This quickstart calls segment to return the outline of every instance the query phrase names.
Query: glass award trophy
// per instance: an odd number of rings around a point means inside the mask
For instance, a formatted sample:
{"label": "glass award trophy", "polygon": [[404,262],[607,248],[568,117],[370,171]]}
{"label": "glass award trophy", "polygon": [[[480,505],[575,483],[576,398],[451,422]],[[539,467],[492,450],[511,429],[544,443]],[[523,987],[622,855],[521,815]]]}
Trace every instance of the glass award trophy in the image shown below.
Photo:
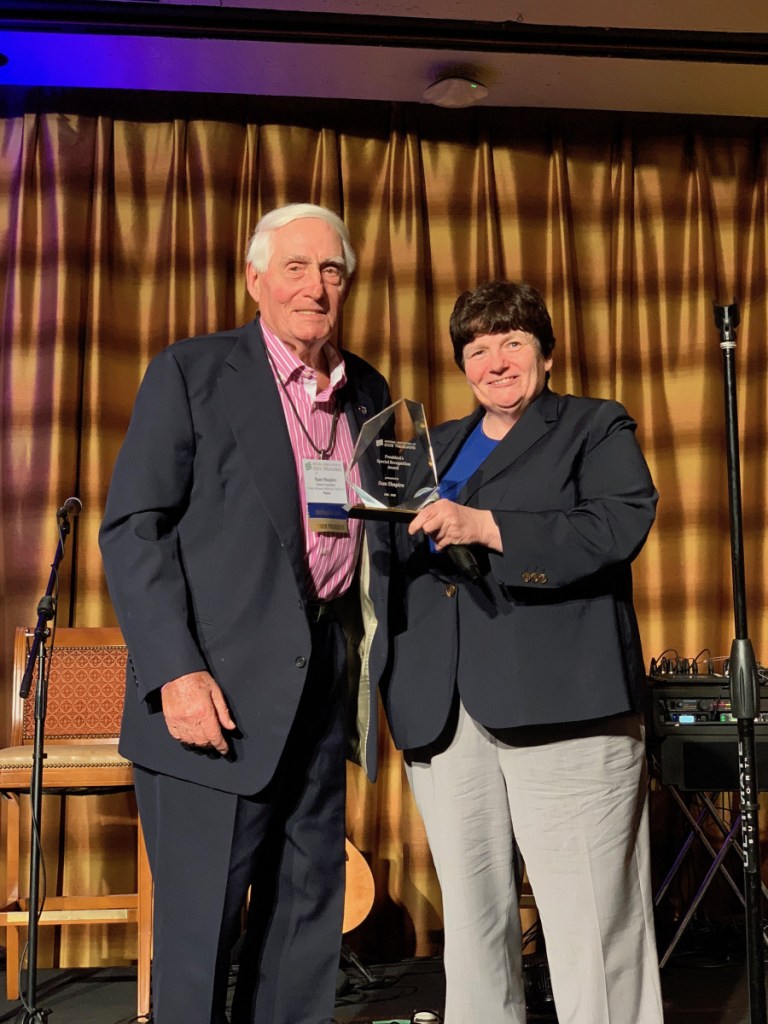
{"label": "glass award trophy", "polygon": [[[429,433],[422,404],[406,399],[400,399],[365,422],[358,437],[347,476],[347,483],[360,501],[347,507],[350,518],[388,520],[409,520],[425,505],[437,496],[437,478]],[[351,469],[359,467],[361,484],[357,484],[351,478]]]}

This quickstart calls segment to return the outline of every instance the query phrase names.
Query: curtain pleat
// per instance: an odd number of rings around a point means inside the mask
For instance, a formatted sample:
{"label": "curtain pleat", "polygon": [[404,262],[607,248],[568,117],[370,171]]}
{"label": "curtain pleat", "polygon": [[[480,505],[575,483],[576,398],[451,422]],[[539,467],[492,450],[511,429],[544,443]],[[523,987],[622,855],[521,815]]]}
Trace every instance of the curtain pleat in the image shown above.
{"label": "curtain pleat", "polygon": [[[98,526],[113,465],[143,371],[152,355],[178,338],[241,324],[255,312],[244,288],[243,256],[248,237],[261,214],[284,202],[317,201],[346,217],[359,263],[343,319],[344,345],[376,364],[390,380],[393,395],[424,401],[430,423],[462,415],[473,407],[470,391],[454,363],[446,325],[458,293],[494,276],[528,281],[542,291],[551,309],[557,341],[551,385],[558,391],[618,398],[630,409],[660,493],[658,521],[635,567],[635,595],[647,659],[670,647],[689,659],[706,647],[714,657],[728,654],[733,631],[721,350],[711,304],[739,299],[741,310],[737,363],[749,625],[758,660],[768,644],[766,541],[768,408],[766,272],[768,252],[768,146],[764,122],[733,119],[489,109],[449,112],[427,107],[182,97],[29,93],[0,102],[0,382],[2,389],[0,560],[3,714],[7,726],[11,697],[9,657],[14,626],[33,622],[56,545],[55,509],[72,493],[85,505],[61,568],[59,621],[83,626],[114,623],[97,546]],[[349,833],[373,867],[377,903],[355,940],[372,958],[437,952],[441,926],[440,896],[422,828],[396,751],[382,725],[380,778],[375,787],[349,768]],[[132,872],[131,796],[114,801],[82,801],[63,822],[71,849],[61,884],[118,888]],[[59,952],[61,964],[115,962],[135,955],[132,937],[119,929],[71,929]]]}

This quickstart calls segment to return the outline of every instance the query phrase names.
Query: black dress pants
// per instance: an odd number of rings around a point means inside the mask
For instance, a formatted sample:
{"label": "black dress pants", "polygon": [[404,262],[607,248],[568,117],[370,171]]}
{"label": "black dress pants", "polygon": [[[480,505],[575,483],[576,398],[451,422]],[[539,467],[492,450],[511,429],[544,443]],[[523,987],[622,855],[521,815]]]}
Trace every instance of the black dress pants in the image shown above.
{"label": "black dress pants", "polygon": [[313,627],[313,653],[299,710],[275,775],[266,789],[249,797],[218,791],[135,767],[136,792],[155,886],[153,972],[153,1014],[155,1024],[224,1024],[231,949],[241,934],[242,909],[250,886],[251,894],[232,1007],[231,1024],[328,1024],[332,1018],[339,958],[344,891],[345,768],[343,714],[343,640],[337,625],[324,621]]}

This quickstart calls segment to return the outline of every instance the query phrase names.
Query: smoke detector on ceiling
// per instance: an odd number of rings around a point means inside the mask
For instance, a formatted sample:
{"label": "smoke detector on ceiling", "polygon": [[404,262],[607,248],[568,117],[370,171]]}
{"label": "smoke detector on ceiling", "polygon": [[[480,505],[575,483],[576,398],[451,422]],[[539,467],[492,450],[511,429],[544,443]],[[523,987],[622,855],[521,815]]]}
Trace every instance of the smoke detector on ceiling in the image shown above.
{"label": "smoke detector on ceiling", "polygon": [[428,102],[445,108],[462,108],[470,106],[482,100],[488,96],[488,89],[481,83],[465,76],[451,75],[440,78],[423,91],[423,99]]}

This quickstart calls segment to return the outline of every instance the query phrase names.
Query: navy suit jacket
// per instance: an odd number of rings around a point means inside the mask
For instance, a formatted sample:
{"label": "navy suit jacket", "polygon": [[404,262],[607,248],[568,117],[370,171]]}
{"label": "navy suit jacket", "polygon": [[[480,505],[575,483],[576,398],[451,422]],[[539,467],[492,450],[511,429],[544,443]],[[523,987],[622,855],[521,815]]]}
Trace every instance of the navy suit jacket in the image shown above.
{"label": "navy suit jacket", "polygon": [[[310,656],[310,630],[305,610],[305,560],[294,458],[274,377],[267,360],[258,319],[242,328],[179,342],[162,351],[149,365],[137,398],[130,426],[116,463],[99,539],[112,599],[130,653],[120,749],[125,757],[147,768],[229,792],[253,795],[269,782],[281,754],[301,696]],[[167,681],[198,670],[208,670],[222,688],[238,728],[229,758],[188,751],[169,735],[162,712],[159,689]],[[348,381],[339,397],[355,438],[362,422],[390,401],[386,382],[368,363],[345,351]],[[366,647],[366,665],[374,684],[362,694],[369,723],[359,740],[361,760],[374,777],[376,748],[375,688],[386,658],[386,622],[379,622]],[[366,527],[373,558],[379,559],[380,523]],[[371,583],[382,592],[386,586],[386,573],[378,572]],[[387,606],[378,593],[372,596],[379,610]]]}
{"label": "navy suit jacket", "polygon": [[[431,554],[424,538],[409,538],[404,526],[397,526],[398,565],[391,589],[392,666],[382,685],[383,701],[397,747],[410,749],[434,742],[446,724],[457,689],[468,713],[485,726],[498,728],[580,721],[639,709],[646,676],[632,597],[631,562],[643,545],[654,519],[657,494],[635,436],[635,423],[618,402],[558,395],[545,388],[467,483],[457,500],[467,506],[492,510],[503,540],[503,554],[474,547],[482,578],[476,583],[461,580],[448,556]],[[437,428],[431,436],[438,475],[443,473],[484,413],[480,411]]]}

